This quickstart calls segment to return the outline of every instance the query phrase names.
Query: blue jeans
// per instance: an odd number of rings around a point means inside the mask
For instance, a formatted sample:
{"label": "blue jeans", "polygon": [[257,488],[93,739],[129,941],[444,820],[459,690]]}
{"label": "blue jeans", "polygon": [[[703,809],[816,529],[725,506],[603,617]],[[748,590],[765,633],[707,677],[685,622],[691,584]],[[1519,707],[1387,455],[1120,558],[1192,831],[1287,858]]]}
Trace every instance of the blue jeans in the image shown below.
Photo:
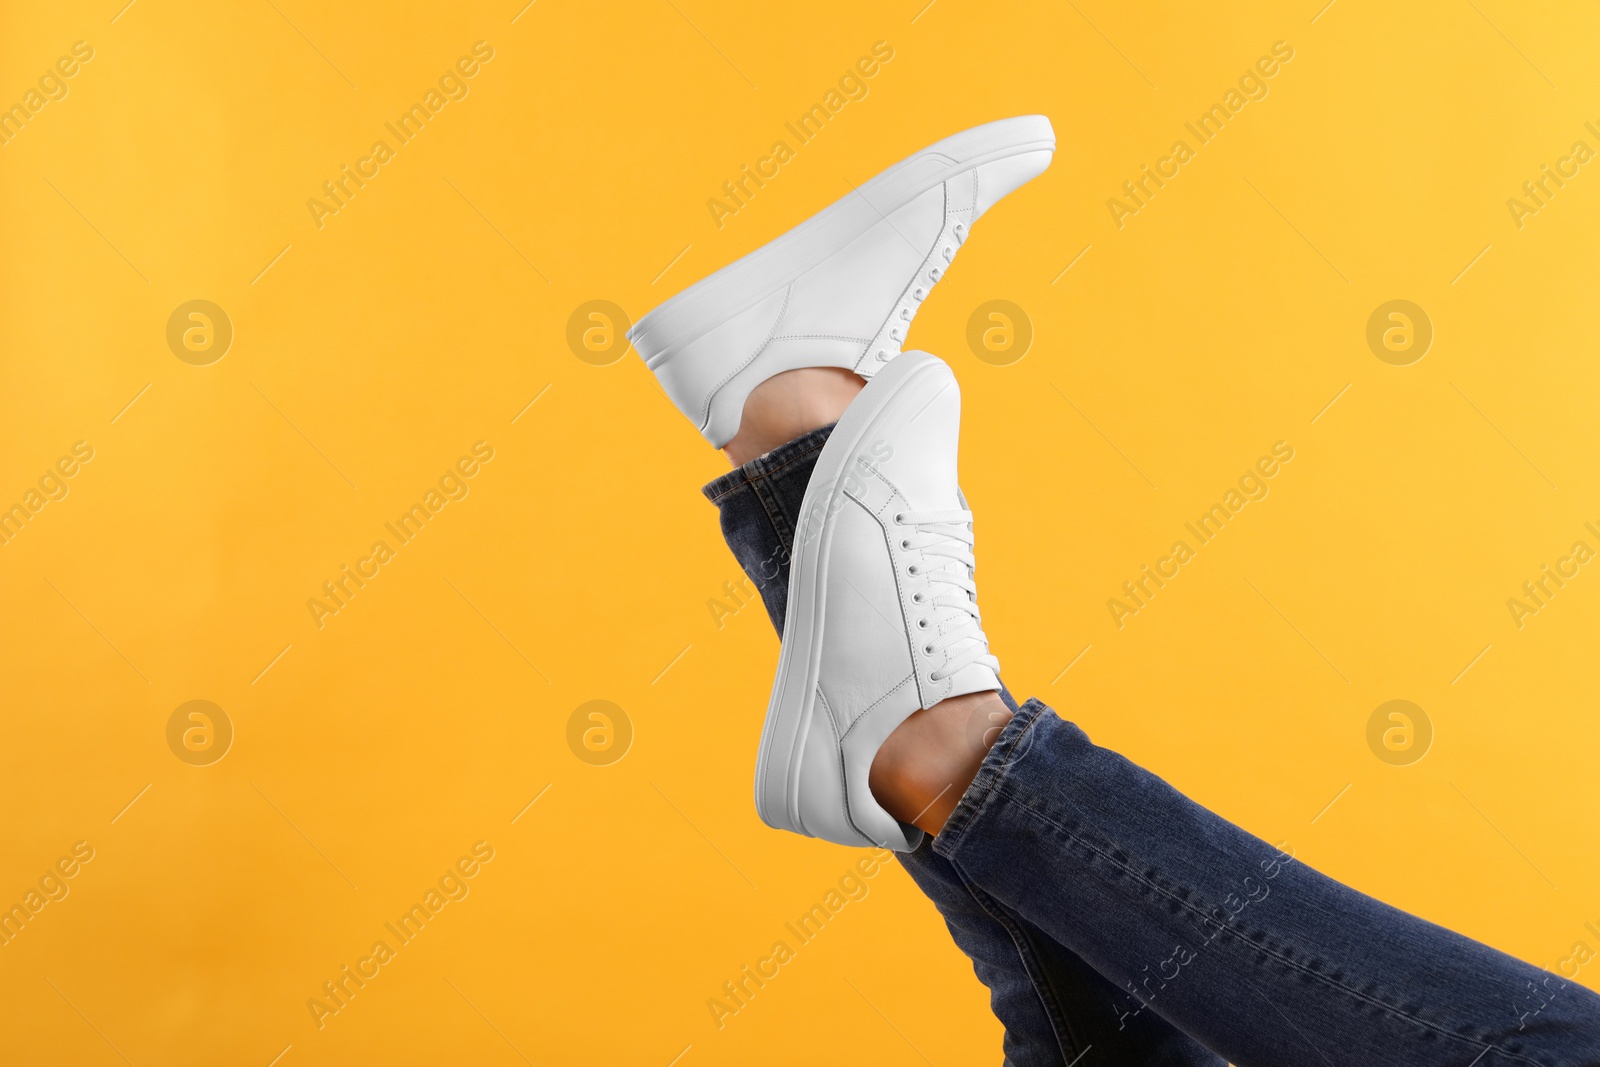
{"label": "blue jeans", "polygon": [[[1193,802],[1158,777],[1101,747],[1035,699],[1020,705],[1001,692],[1015,713],[940,835],[899,860],[942,913],[957,945],[970,957],[1002,1024],[1007,1064],[1091,1067],[1117,1064],[1368,1067],[1571,1067],[1600,1065],[1600,995],[1368,897],[1296,861],[1290,844],[1275,848]],[[831,426],[790,442],[705,486],[732,551],[757,588],[780,635],[786,603],[789,555],[807,481]]]}

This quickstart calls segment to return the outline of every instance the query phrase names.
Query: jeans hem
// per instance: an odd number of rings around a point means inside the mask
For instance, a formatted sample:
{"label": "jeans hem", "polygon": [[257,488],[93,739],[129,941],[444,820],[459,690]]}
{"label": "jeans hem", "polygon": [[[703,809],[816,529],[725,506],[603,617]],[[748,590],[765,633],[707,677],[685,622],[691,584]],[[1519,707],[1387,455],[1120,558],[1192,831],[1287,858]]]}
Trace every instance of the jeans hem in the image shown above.
{"label": "jeans hem", "polygon": [[1044,713],[1053,713],[1051,709],[1036,698],[1029,697],[1017,710],[985,757],[977,774],[934,841],[934,850],[946,859],[959,847],[961,837],[981,811],[1001,780],[1013,758],[1019,758],[1026,750],[1026,734]]}
{"label": "jeans hem", "polygon": [[714,505],[729,494],[741,488],[764,479],[823,447],[835,425],[831,424],[807,432],[720,476],[701,488],[703,493]]}

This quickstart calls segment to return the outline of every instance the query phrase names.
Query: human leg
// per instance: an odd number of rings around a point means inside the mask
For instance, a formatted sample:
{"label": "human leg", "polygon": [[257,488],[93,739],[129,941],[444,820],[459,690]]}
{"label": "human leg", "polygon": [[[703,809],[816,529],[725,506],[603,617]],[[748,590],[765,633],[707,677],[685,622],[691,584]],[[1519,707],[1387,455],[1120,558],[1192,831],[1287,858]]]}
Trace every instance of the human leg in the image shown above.
{"label": "human leg", "polygon": [[[954,484],[959,397],[947,367],[927,354],[908,353],[874,379],[850,407],[817,456],[786,554],[791,567],[782,656],[768,722],[787,716],[800,738],[776,772],[787,774],[787,805],[762,807],[769,822],[842,842],[886,843],[914,854],[928,832],[970,899],[1030,924],[1123,992],[1117,1020],[1124,1027],[1159,1017],[1242,1067],[1271,1064],[1546,1065],[1600,1063],[1600,997],[1335,882],[1194,803],[1155,776],[1100,748],[1035,702],[1015,712],[980,762],[971,735],[991,718],[982,701],[1004,699],[995,676],[952,694],[937,683],[975,664],[997,669],[977,619],[971,516]],[[797,618],[810,618],[814,631],[807,661],[791,642]],[[785,659],[810,688],[783,686]],[[946,821],[940,798],[961,795]]]}
{"label": "human leg", "polygon": [[[997,201],[1047,167],[1054,144],[1048,121],[1028,116],[968,130],[900,163],[797,229],[675,297],[640,321],[628,334],[673,401],[709,440],[743,467],[709,486],[730,546],[759,591],[775,626],[782,632],[790,567],[807,481],[828,434],[821,426],[836,419],[861,386],[851,377],[872,378],[898,354],[910,322],[966,237],[972,223]],[[1166,1064],[1217,1065],[1217,1059],[1154,1017],[1129,1027],[1115,1027],[1102,980],[1078,960],[968,886],[926,846],[902,861],[942,911],[951,930],[992,992],[995,1011],[1006,1027],[1008,1060],[1015,1063]],[[993,732],[983,722],[978,741]]]}
{"label": "human leg", "polygon": [[[1221,1060],[1153,1014],[1124,1019],[1116,1010],[1118,991],[1081,959],[994,899],[976,889],[926,841],[917,851],[897,854],[903,867],[939,910],[955,942],[972,961],[976,974],[990,991],[992,1009],[1005,1028],[1004,1048],[1008,1063],[1021,1067],[1038,1064],[1102,1067],[1121,1064],[1221,1067]],[[801,435],[709,484],[704,491],[718,508],[724,536],[743,570],[757,587],[776,630],[782,634],[790,564],[796,533],[802,526],[801,506],[812,469],[833,427],[823,426]]]}
{"label": "human leg", "polygon": [[1119,990],[1118,1016],[1130,1022],[1156,1014],[1242,1067],[1291,1064],[1564,1067],[1600,1064],[1600,995],[1355,891],[1294,859],[1291,843],[1273,847],[1190,800],[1158,777],[1105,749],[1036,701],[1028,701],[1008,723],[933,845],[961,877],[1088,963]]}

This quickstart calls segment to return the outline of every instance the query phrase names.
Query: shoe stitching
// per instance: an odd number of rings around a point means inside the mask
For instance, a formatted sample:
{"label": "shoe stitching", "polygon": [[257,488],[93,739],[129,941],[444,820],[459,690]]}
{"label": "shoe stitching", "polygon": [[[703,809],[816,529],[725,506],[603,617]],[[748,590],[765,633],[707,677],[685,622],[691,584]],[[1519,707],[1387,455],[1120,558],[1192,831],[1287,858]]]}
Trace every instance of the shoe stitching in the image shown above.
{"label": "shoe stitching", "polygon": [[869,343],[873,338],[866,338],[828,334],[786,334],[770,338],[772,342],[795,340],[826,340],[850,343]]}
{"label": "shoe stitching", "polygon": [[833,735],[836,748],[842,743],[842,739],[835,714],[819,681],[816,692],[817,698],[822,704],[827,713],[827,718],[830,724],[830,729]]}
{"label": "shoe stitching", "polygon": [[786,288],[783,302],[766,339],[744,360],[737,365],[720,381],[709,390],[703,406],[700,427],[702,432],[709,423],[712,404],[716,396],[724,386],[758,358],[771,343],[779,326],[784,318],[792,296],[793,282]]}
{"label": "shoe stitching", "polygon": [[[848,787],[845,779],[846,769],[844,764],[842,736],[831,705],[819,683],[816,688],[816,697],[826,711],[825,718],[828,724],[833,741],[833,751],[837,753],[838,765],[839,799],[847,821],[860,834],[860,828],[856,827],[850,812],[850,806],[848,800]],[[863,833],[863,837],[871,837]]]}
{"label": "shoe stitching", "polygon": [[[880,347],[878,343],[894,326],[894,314],[930,267],[948,228],[951,209],[949,199],[949,178],[939,186],[945,202],[941,212],[942,221],[929,250],[907,283],[896,298],[890,312],[890,317],[883,322],[875,335],[867,340],[867,345],[856,365],[858,369],[872,354],[874,348]],[[929,282],[927,291],[930,296],[936,282]]]}
{"label": "shoe stitching", "polygon": [[[832,726],[837,751],[839,755],[839,775],[841,800],[847,821],[861,836],[881,847],[890,847],[875,839],[857,824],[848,795],[847,769],[845,765],[843,749],[844,738],[850,735],[869,714],[912,679],[911,674],[892,687],[877,700],[861,710],[844,733],[840,734],[836,725]],[[818,697],[828,709],[828,718],[831,725],[835,722],[832,710],[819,684],[817,691]]]}
{"label": "shoe stitching", "polygon": [[[634,342],[636,347],[645,334],[656,325],[653,320],[666,309],[698,294],[713,292],[712,288],[706,288],[709,284],[726,275],[731,279],[735,268],[741,267],[746,270],[753,270],[765,265],[769,259],[782,254],[777,246],[787,238],[793,236],[802,236],[807,233],[820,215],[825,214],[840,202],[835,202],[816,215],[806,220],[790,231],[767,245],[699,280],[651,310],[627,332],[627,339]],[[692,344],[722,324],[716,323],[689,337],[679,338],[676,343],[680,348]],[[964,161],[953,156],[925,151],[917,155],[942,160],[948,165],[957,165]],[[898,205],[890,209],[890,215],[933,188],[929,186],[920,193],[913,194]],[[669,358],[659,351],[656,355],[644,358],[646,365],[653,370],[664,358]],[[880,173],[879,178],[887,177],[901,167],[897,164]],[[869,197],[859,194],[881,216],[885,213],[879,210]],[[818,263],[806,269],[802,274],[815,270],[822,263]],[[756,299],[754,306],[771,295],[770,293]],[[939,184],[946,184],[952,178],[947,178]],[[839,250],[849,245],[848,241]],[[794,285],[793,279],[788,285]]]}
{"label": "shoe stitching", "polygon": [[[764,264],[770,258],[779,253],[771,247],[778,242],[774,242],[755,251],[745,258],[753,261],[749,263],[739,260],[726,266],[686,288],[665,302],[654,308],[629,330],[627,336],[638,348],[638,343],[650,329],[655,326],[655,321],[664,310],[682,301],[693,294],[711,291],[705,286],[726,274],[731,274],[732,270],[742,264],[748,269]],[[1013,150],[989,160],[989,163],[997,162],[1034,151],[1047,150],[1053,153],[1055,149],[1054,139],[1048,142],[1029,142],[1024,146],[1016,146]],[[964,161],[946,153],[925,150],[915,158],[928,158],[942,160],[945,164],[955,166]],[[681,339],[681,344],[686,345],[692,343],[717,327],[713,326],[692,337]],[[663,359],[661,352],[656,355],[644,358],[647,365],[652,369]],[[808,225],[814,221],[815,216],[798,225],[791,233],[808,232]],[[878,176],[885,177],[898,171],[901,165],[896,164]],[[959,175],[953,175],[944,179],[940,184],[945,185]],[[972,170],[973,174],[987,163],[975,164]],[[975,191],[973,207],[969,210],[975,213],[976,195]]]}
{"label": "shoe stitching", "polygon": [[856,724],[862,721],[870,712],[881,704],[908,682],[913,681],[915,674],[909,674],[898,682],[873,703],[862,709],[852,722],[850,729],[845,731],[846,736],[854,729]]}
{"label": "shoe stitching", "polygon": [[[919,703],[926,707],[931,707],[943,699],[954,686],[953,680],[948,679],[943,682],[936,682],[929,678],[929,688],[925,695],[935,699],[925,703],[921,672],[917,669],[918,659],[917,639],[911,635],[912,624],[907,613],[908,592],[902,582],[899,566],[897,562],[893,569],[907,645],[913,664],[913,676],[916,680]],[[897,557],[883,515],[897,499],[905,506],[907,500],[898,488],[878,467],[867,464],[865,469],[890,489],[890,495],[876,512],[871,512],[883,530],[891,560]]]}

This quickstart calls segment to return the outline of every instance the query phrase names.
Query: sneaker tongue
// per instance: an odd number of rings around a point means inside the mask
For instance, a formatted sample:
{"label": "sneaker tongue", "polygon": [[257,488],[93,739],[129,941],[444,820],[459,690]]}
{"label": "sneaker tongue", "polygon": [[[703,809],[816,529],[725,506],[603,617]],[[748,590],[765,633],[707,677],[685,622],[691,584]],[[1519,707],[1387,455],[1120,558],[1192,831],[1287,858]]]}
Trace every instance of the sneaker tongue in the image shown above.
{"label": "sneaker tongue", "polygon": [[997,691],[1001,688],[998,676],[986,664],[974,663],[964,667],[951,677],[951,690],[947,696],[951,697],[986,691]]}

